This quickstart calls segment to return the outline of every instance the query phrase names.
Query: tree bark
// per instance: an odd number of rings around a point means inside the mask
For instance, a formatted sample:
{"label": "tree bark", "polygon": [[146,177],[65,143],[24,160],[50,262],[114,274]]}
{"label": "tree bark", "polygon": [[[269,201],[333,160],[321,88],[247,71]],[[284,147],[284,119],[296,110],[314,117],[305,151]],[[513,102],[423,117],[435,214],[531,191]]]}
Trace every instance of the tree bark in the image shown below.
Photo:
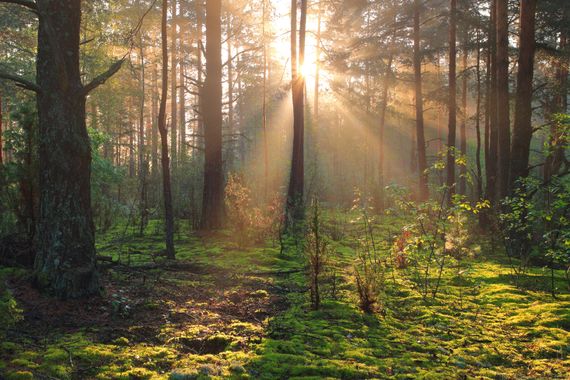
{"label": "tree bark", "polygon": [[179,15],[180,20],[179,29],[179,44],[178,48],[179,56],[178,55],[179,73],[178,90],[179,124],[178,161],[182,163],[186,161],[187,154],[186,139],[186,109],[185,88],[186,84],[185,75],[185,69],[186,65],[185,56],[185,50],[184,48],[186,40],[189,37],[185,34],[187,30],[185,23],[181,20],[185,20],[183,13],[183,2],[180,2]]}
{"label": "tree bark", "polygon": [[307,0],[301,0],[301,10],[298,51],[297,50],[297,7],[296,0],[291,0],[291,53],[292,87],[293,119],[294,123],[293,128],[293,145],[291,169],[286,208],[286,218],[287,228],[291,228],[299,221],[303,219],[304,215],[303,199],[304,193],[304,101],[305,79],[299,69],[303,66],[304,62],[306,20]]}
{"label": "tree bark", "polygon": [[516,104],[514,119],[511,165],[511,172],[510,177],[512,182],[511,189],[518,178],[527,177],[529,172],[529,157],[530,145],[532,137],[532,87],[534,71],[535,29],[535,17],[537,0],[526,0],[520,2],[520,18],[519,51],[517,81]]}
{"label": "tree bark", "polygon": [[81,0],[38,0],[37,9],[39,16],[37,63],[37,83],[41,90],[37,96],[39,123],[39,163],[40,211],[37,228],[37,252],[35,264],[36,283],[41,288],[61,298],[75,298],[98,294],[102,288],[96,264],[94,229],[91,206],[90,178],[91,174],[91,148],[85,120],[85,108],[86,94],[82,85],[79,61],[81,10]]}
{"label": "tree bark", "polygon": [[[163,187],[163,193],[165,213],[165,232],[166,256],[170,259],[175,259],[174,236],[174,218],[173,214],[169,156],[168,137],[168,132],[166,124],[166,105],[168,94],[168,63],[167,18],[168,0],[163,0],[162,5],[161,34],[162,60],[162,84],[159,113],[158,118],[158,127],[161,139],[161,156]],[[176,96],[174,92],[173,96]]]}
{"label": "tree bark", "polygon": [[456,76],[456,26],[457,0],[450,0],[450,13],[449,36],[449,97],[448,101],[449,117],[448,128],[447,151],[447,184],[450,203],[455,192],[455,157],[456,135]]}
{"label": "tree bark", "polygon": [[510,183],[509,179],[511,138],[510,137],[509,93],[509,85],[508,81],[509,77],[508,44],[508,0],[496,0],[497,7],[496,9],[497,59],[497,124],[499,144],[498,147],[498,164],[499,196],[502,198],[509,194],[509,187]]}
{"label": "tree bark", "polygon": [[203,206],[201,225],[206,229],[214,229],[222,227],[224,209],[223,198],[222,140],[222,67],[221,52],[222,48],[221,21],[221,0],[207,0],[206,5],[206,77],[204,89],[204,102],[208,106],[203,108],[205,127],[204,136],[205,150]]}
{"label": "tree bark", "polygon": [[414,0],[414,55],[413,59],[414,65],[415,91],[416,132],[417,160],[417,164],[419,177],[418,200],[423,201],[427,200],[429,196],[428,181],[426,152],[426,148],[424,130],[423,104],[422,81],[422,56],[420,44],[420,7],[419,0]]}

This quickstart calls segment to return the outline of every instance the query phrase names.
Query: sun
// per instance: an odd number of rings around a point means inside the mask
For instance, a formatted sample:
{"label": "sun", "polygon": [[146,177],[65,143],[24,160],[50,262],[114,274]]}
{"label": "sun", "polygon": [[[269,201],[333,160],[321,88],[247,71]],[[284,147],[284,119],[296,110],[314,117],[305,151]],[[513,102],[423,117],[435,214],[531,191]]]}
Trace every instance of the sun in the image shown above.
{"label": "sun", "polygon": [[299,71],[302,76],[306,79],[308,79],[314,77],[316,70],[316,65],[309,62],[304,62],[304,64],[300,66]]}

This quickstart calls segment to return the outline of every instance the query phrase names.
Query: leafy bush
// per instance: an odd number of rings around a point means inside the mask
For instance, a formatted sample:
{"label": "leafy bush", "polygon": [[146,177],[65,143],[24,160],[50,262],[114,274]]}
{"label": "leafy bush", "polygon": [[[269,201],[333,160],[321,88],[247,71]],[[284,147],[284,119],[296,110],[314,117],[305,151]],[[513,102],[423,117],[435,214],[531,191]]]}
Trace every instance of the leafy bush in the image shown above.
{"label": "leafy bush", "polygon": [[353,204],[353,211],[358,211],[359,215],[352,223],[361,225],[361,234],[357,237],[358,243],[356,250],[356,259],[353,267],[360,310],[366,313],[379,312],[383,312],[385,295],[385,289],[387,266],[387,255],[383,255],[379,245],[375,240],[373,228],[369,214],[372,209],[370,200],[364,200],[360,192],[355,189],[355,198]]}
{"label": "leafy bush", "polygon": [[310,285],[310,294],[312,309],[317,310],[320,308],[321,300],[321,292],[320,288],[322,280],[322,276],[325,270],[329,253],[329,244],[323,232],[319,201],[315,199],[312,206],[312,215],[307,236],[307,240],[305,252],[307,259],[309,269]]}
{"label": "leafy bush", "polygon": [[234,231],[237,241],[238,246],[242,248],[251,243],[259,243],[271,236],[275,237],[280,231],[282,212],[280,197],[274,196],[266,206],[265,208],[256,207],[252,201],[251,190],[245,185],[242,177],[237,174],[230,174],[227,183],[225,190],[225,202],[228,215],[229,225]]}

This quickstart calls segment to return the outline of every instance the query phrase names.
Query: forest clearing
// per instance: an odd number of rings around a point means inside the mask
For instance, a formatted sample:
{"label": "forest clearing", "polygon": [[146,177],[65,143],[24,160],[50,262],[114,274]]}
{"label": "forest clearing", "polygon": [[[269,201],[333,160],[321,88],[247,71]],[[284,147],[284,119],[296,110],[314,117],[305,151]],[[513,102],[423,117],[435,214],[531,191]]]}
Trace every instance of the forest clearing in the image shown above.
{"label": "forest clearing", "polygon": [[570,116],[568,108],[570,54],[570,0],[0,0],[0,380],[360,379],[570,379]]}

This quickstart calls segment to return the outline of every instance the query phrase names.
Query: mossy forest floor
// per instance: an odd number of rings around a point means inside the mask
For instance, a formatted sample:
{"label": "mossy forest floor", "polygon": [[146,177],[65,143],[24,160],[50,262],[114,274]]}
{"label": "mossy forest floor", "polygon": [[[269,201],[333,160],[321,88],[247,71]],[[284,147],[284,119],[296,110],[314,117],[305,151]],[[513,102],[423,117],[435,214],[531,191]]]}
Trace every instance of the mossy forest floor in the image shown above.
{"label": "mossy forest floor", "polygon": [[[550,295],[549,271],[534,267],[525,279],[526,285],[522,290],[513,286],[509,267],[483,237],[474,244],[475,257],[464,264],[465,275],[460,279],[446,275],[437,299],[425,302],[397,271],[389,274],[383,314],[367,315],[359,312],[351,271],[354,242],[343,236],[333,243],[335,254],[331,259],[340,270],[335,292],[327,290],[321,311],[310,311],[302,256],[294,248],[282,255],[277,243],[269,241],[261,246],[237,249],[231,231],[202,236],[185,234],[181,223],[176,240],[178,263],[166,265],[158,253],[163,247],[159,223],[150,223],[143,237],[121,225],[98,238],[99,253],[122,262],[104,271],[105,292],[103,297],[86,301],[58,301],[42,296],[28,285],[25,269],[0,268],[1,290],[5,297],[14,298],[23,318],[4,333],[0,347],[0,379],[206,379],[210,378],[261,379],[312,379],[329,378],[352,379],[392,378],[403,379],[429,378],[434,379],[570,379],[570,296],[561,271],[556,273],[557,300]],[[384,217],[374,227],[379,240],[397,234],[401,222],[397,218]]]}

